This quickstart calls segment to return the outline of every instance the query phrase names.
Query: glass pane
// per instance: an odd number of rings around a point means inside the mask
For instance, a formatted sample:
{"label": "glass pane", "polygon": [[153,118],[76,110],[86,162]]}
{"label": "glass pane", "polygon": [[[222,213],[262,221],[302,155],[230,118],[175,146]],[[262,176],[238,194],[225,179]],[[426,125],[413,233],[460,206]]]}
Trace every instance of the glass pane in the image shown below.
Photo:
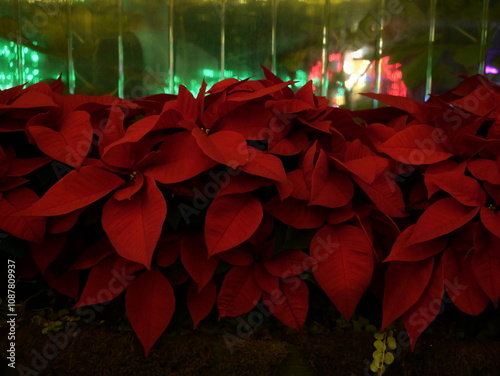
{"label": "glass pane", "polygon": [[456,74],[476,74],[478,71],[478,67],[480,59],[481,21],[483,2],[476,0],[460,0],[451,2],[437,2],[437,12],[436,35],[435,43],[433,47],[433,59],[432,92],[438,94],[448,90],[458,84],[461,80]]}
{"label": "glass pane", "polygon": [[0,0],[0,90],[9,88],[21,82],[18,76],[18,48],[16,44],[19,25],[17,21],[15,8],[13,0]]}
{"label": "glass pane", "polygon": [[295,87],[297,88],[305,84],[308,80],[312,79],[317,93],[321,92],[323,82],[321,75],[317,76],[318,66],[322,64],[324,15],[325,1],[317,0],[289,0],[278,2],[276,28],[276,49],[277,75],[284,80],[293,80],[298,81]]}
{"label": "glass pane", "polygon": [[261,63],[269,69],[272,68],[271,46],[272,14],[272,0],[228,0],[226,5],[225,40],[225,77],[244,78],[253,77],[258,78],[262,77]]}
{"label": "glass pane", "polygon": [[62,75],[64,80],[67,72],[68,33],[67,32],[67,6],[65,2],[23,1],[20,8],[22,37],[22,72],[20,72],[21,77],[29,84],[35,83],[41,80],[52,80]]}
{"label": "glass pane", "polygon": [[488,78],[496,82],[497,84],[500,83],[500,25],[497,20],[500,20],[500,2],[496,1],[494,2],[490,1],[490,4],[488,18],[488,42],[486,46],[485,73]]}
{"label": "glass pane", "polygon": [[[120,24],[119,9],[119,0],[86,0],[74,2],[71,8],[71,22],[75,76],[76,92],[95,95],[106,94],[118,94],[119,69],[118,44]],[[128,43],[127,36],[124,36],[124,44]]]}
{"label": "glass pane", "polygon": [[[377,10],[377,0],[355,0],[350,2],[338,1],[332,2],[328,15],[328,55],[326,76],[328,84],[328,97],[332,99],[332,103],[344,107],[354,109],[368,108],[372,106],[372,100],[359,94],[362,93],[375,91],[376,77],[375,61],[377,57],[376,44],[380,26]],[[314,73],[314,78],[319,76],[323,64],[317,63]]]}
{"label": "glass pane", "polygon": [[153,94],[168,92],[169,76],[169,2],[162,0],[154,0],[139,2],[135,0],[123,0],[123,40],[124,58],[125,96],[135,98],[141,97]]}
{"label": "glass pane", "polygon": [[175,84],[176,88],[179,84],[185,85],[191,92],[197,92],[204,78],[207,83],[208,87],[221,79],[220,65],[221,47],[221,21],[225,14],[221,0],[206,0],[202,1],[192,0],[183,0],[174,2],[174,36]]}

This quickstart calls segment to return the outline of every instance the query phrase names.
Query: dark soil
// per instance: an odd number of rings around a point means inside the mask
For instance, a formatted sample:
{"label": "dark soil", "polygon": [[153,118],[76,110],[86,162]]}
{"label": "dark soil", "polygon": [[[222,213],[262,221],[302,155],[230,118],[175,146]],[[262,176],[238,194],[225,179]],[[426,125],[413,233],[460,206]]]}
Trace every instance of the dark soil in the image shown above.
{"label": "dark soil", "polygon": [[[203,327],[198,330],[167,331],[151,350],[149,357],[145,357],[141,346],[133,332],[104,324],[94,323],[81,328],[81,332],[73,338],[58,336],[62,349],[55,347],[53,337],[41,333],[40,326],[30,325],[17,329],[17,363],[25,366],[23,375],[58,376],[124,376],[128,375],[141,376],[167,375],[171,376],[210,375],[237,375],[322,376],[335,375],[344,376],[373,375],[368,370],[374,348],[372,334],[364,331],[336,330],[319,334],[296,334],[283,330],[273,335],[267,330],[256,332],[247,338],[238,340],[231,352],[225,341],[229,335],[213,324]],[[468,375],[479,376],[500,376],[500,341],[454,340],[424,334],[413,353],[407,348],[399,347],[396,351],[396,359],[384,375],[411,376],[423,375],[456,376]],[[0,348],[3,356],[7,350],[5,328],[1,329]],[[38,355],[45,352],[48,361],[42,361]],[[19,374],[2,372],[2,376]]]}

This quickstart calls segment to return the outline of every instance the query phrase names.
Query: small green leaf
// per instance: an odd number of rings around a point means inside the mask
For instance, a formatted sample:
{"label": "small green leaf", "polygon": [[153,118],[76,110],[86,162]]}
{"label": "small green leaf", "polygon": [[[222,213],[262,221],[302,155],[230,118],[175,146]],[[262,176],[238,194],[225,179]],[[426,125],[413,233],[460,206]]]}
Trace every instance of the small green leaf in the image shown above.
{"label": "small green leaf", "polygon": [[376,340],[374,343],[374,347],[378,350],[382,352],[386,350],[386,345],[383,341],[379,340]]}
{"label": "small green leaf", "polygon": [[397,346],[396,339],[393,337],[388,337],[387,340],[387,344],[389,348],[389,349],[394,350],[398,347]]}
{"label": "small green leaf", "polygon": [[379,364],[378,362],[374,360],[371,364],[370,366],[370,370],[375,373],[377,373],[379,370]]}
{"label": "small green leaf", "polygon": [[384,333],[377,332],[375,333],[374,334],[374,338],[378,340],[382,340],[384,337]]}
{"label": "small green leaf", "polygon": [[383,353],[381,351],[377,350],[373,352],[372,357],[373,355],[373,360],[378,362],[379,363],[383,362],[382,361]]}
{"label": "small green leaf", "polygon": [[394,353],[388,352],[385,355],[384,359],[384,363],[388,365],[392,364],[394,362],[395,358],[393,354]]}
{"label": "small green leaf", "polygon": [[374,335],[377,331],[377,327],[375,325],[369,324],[370,325],[366,325],[365,330],[367,332],[374,333]]}

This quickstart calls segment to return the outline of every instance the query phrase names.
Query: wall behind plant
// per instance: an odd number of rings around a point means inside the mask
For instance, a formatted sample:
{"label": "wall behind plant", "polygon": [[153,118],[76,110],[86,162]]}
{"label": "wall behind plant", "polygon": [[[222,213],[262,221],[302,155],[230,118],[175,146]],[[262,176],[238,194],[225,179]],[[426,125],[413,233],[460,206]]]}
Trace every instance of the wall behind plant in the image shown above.
{"label": "wall behind plant", "polygon": [[62,76],[69,93],[102,94],[106,93],[128,97],[139,97],[160,92],[175,93],[179,84],[183,84],[193,91],[197,90],[203,79],[210,84],[226,77],[245,78],[252,76],[260,78],[260,64],[264,65],[284,79],[297,80],[297,87],[312,79],[316,93],[330,98],[334,104],[351,108],[367,108],[375,103],[357,94],[368,91],[406,96],[424,100],[427,93],[444,91],[460,81],[454,74],[486,73],[490,79],[500,78],[500,35],[499,31],[500,3],[488,0],[177,0],[0,0],[0,89]]}

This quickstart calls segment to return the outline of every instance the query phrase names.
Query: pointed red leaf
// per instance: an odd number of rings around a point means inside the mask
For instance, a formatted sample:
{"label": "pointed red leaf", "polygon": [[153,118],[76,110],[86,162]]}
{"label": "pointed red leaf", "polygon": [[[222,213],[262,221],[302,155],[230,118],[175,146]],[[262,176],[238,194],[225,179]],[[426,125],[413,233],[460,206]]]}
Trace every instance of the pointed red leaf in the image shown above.
{"label": "pointed red leaf", "polygon": [[44,238],[42,242],[38,243],[30,243],[30,251],[33,258],[37,266],[40,270],[43,275],[49,266],[54,262],[63,250],[66,244],[68,234],[59,234],[55,235],[48,235]]}
{"label": "pointed red leaf", "polygon": [[152,154],[149,165],[145,171],[145,175],[151,177],[164,184],[181,182],[189,179],[215,166],[217,163],[206,155],[203,152],[198,146],[194,137],[188,132],[180,132],[169,136],[162,145],[159,152]]}
{"label": "pointed red leaf", "polygon": [[497,308],[500,295],[500,238],[490,233],[484,229],[480,229],[475,235],[475,250],[470,261],[470,266],[475,277],[479,285],[488,296],[496,308]]}
{"label": "pointed red leaf", "polygon": [[319,206],[308,206],[306,201],[289,198],[281,201],[279,197],[276,197],[264,205],[265,210],[273,216],[288,225],[298,229],[317,228],[324,224],[327,214],[327,209]]}
{"label": "pointed red leaf", "polygon": [[369,197],[380,211],[389,216],[394,217],[402,217],[406,216],[403,195],[400,188],[393,179],[385,175],[381,175],[371,184],[367,184],[361,179],[355,176],[351,177],[358,185]]}
{"label": "pointed red leaf", "polygon": [[246,241],[257,229],[263,217],[263,210],[260,201],[256,198],[249,194],[240,194],[218,197],[212,202],[208,209],[205,221],[205,238],[209,254],[212,255],[232,248]]}
{"label": "pointed red leaf", "polygon": [[157,244],[154,254],[154,260],[156,264],[161,267],[167,267],[173,264],[177,259],[180,253],[180,240],[176,233],[175,235],[171,235],[161,236]]}
{"label": "pointed red leaf", "polygon": [[62,121],[59,131],[56,131],[50,128],[42,126],[29,126],[29,132],[34,139],[37,145],[44,153],[58,161],[77,168],[81,166],[82,162],[87,155],[91,145],[93,133],[93,129],[90,120],[90,116],[87,112],[81,111],[75,111],[69,113]]}
{"label": "pointed red leaf", "polygon": [[228,166],[234,169],[247,163],[249,156],[246,140],[241,134],[233,131],[221,131],[207,136],[200,128],[197,127],[192,129],[192,134],[201,150],[209,157],[215,161]]}
{"label": "pointed red leaf", "polygon": [[349,225],[326,225],[317,232],[311,242],[311,256],[315,257],[318,263],[313,269],[313,273],[316,280],[343,316],[348,320],[352,316],[361,297],[370,283],[374,266],[374,256],[371,242],[360,228]]}
{"label": "pointed red leaf", "polygon": [[259,286],[263,291],[268,293],[272,293],[276,292],[279,288],[279,278],[270,274],[264,267],[261,263],[255,263],[254,266],[254,272],[256,280]]}
{"label": "pointed red leaf", "polygon": [[52,216],[65,214],[87,206],[101,198],[120,186],[125,183],[121,178],[114,174],[96,167],[89,166],[85,166],[77,170],[71,171],[49,189],[41,199],[27,209],[22,212],[23,215]]}
{"label": "pointed red leaf", "polygon": [[254,273],[253,266],[245,266],[243,267],[233,267],[226,275],[222,284],[217,300],[217,304],[220,317],[236,317],[248,312],[256,305],[260,298],[262,291],[257,282]]}
{"label": "pointed red leaf", "polygon": [[465,175],[465,164],[459,165],[452,161],[444,161],[428,167],[425,173],[425,182],[430,196],[437,191],[441,189],[448,193],[459,202],[464,205],[471,206],[480,206],[484,204],[486,200],[486,195],[477,180]]}
{"label": "pointed red leaf", "polygon": [[[444,253],[443,258],[443,263],[445,279],[445,285],[447,293],[457,308],[469,315],[478,315],[487,307],[489,299],[478,283],[472,271],[470,256],[465,253],[458,253],[451,249],[447,249]],[[483,284],[486,282],[483,279]]]}
{"label": "pointed red leaf", "polygon": [[0,200],[0,229],[7,232],[16,237],[25,240],[33,242],[40,242],[45,234],[46,224],[46,219],[42,217],[23,215],[18,214],[34,203],[38,201],[38,196],[28,188],[20,187],[4,193]]}
{"label": "pointed red leaf", "polygon": [[204,288],[206,284],[210,281],[218,265],[219,261],[217,257],[209,257],[204,238],[202,234],[192,232],[188,232],[182,237],[180,245],[180,251],[181,261],[186,270],[193,279],[198,285],[198,291]]}
{"label": "pointed red leaf", "polygon": [[39,158],[30,158],[22,159],[18,158],[9,160],[9,163],[7,175],[14,177],[18,177],[26,175],[31,172],[34,171],[50,162],[51,158],[41,157]]}
{"label": "pointed red leaf", "polygon": [[127,291],[125,300],[127,316],[133,329],[143,346],[146,356],[148,356],[150,350],[154,344],[160,337],[170,322],[175,308],[175,296],[172,287],[168,281],[158,269],[154,268],[139,275],[130,285]]}
{"label": "pointed red leaf", "polygon": [[269,312],[283,323],[289,327],[300,331],[305,323],[309,305],[308,301],[309,295],[309,291],[306,283],[297,277],[280,280],[280,289],[273,293],[263,293],[263,301]]}
{"label": "pointed red leaf", "polygon": [[254,148],[249,148],[251,153],[250,157],[247,163],[240,168],[245,172],[254,175],[281,182],[286,181],[287,177],[282,163],[280,159],[273,155],[264,153],[261,151]]}
{"label": "pointed red leaf", "polygon": [[481,221],[486,228],[492,233],[496,235],[499,239],[500,237],[500,212],[495,213],[487,208],[485,207],[481,207],[480,211],[480,215]]}
{"label": "pointed red leaf", "polygon": [[384,261],[420,261],[432,256],[444,250],[448,243],[448,240],[443,238],[438,238],[415,244],[407,244],[414,233],[415,225],[409,227],[399,235],[395,242],[389,255]]}
{"label": "pointed red leaf", "polygon": [[193,321],[193,327],[196,328],[200,321],[202,321],[211,311],[213,307],[216,300],[217,291],[216,290],[216,286],[214,282],[210,280],[199,292],[198,286],[193,280],[188,288],[187,297],[187,304],[190,315]]}
{"label": "pointed red leaf", "polygon": [[444,198],[431,205],[421,216],[413,229],[413,233],[407,241],[407,245],[419,243],[430,240],[449,233],[461,227],[470,221],[478,212],[480,208],[473,208],[462,205],[453,198]]}
{"label": "pointed red leaf", "polygon": [[383,319],[381,329],[384,329],[395,320],[401,316],[419,300],[427,287],[433,271],[434,262],[434,258],[429,258],[424,260],[413,262],[402,262],[398,261],[390,262],[385,273],[385,282],[383,300]]}
{"label": "pointed red leaf", "polygon": [[305,182],[304,174],[302,169],[299,169],[292,171],[287,174],[287,178],[291,183],[293,188],[291,196],[294,198],[307,201],[310,199],[311,193]]}
{"label": "pointed red leaf", "polygon": [[128,127],[123,137],[119,139],[105,147],[102,153],[102,158],[105,159],[106,158],[106,154],[116,147],[128,143],[132,143],[136,142],[140,140],[153,129],[157,122],[160,115],[153,115],[142,118]]}
{"label": "pointed red leaf", "polygon": [[426,289],[420,298],[403,316],[404,325],[409,335],[411,348],[413,351],[418,338],[440,312],[444,293],[444,273],[442,263],[441,261],[436,264],[430,281]]}
{"label": "pointed red leaf", "polygon": [[106,257],[110,255],[116,253],[113,247],[109,241],[105,236],[102,236],[93,244],[83,252],[77,260],[72,265],[71,269],[79,270],[84,269],[88,269],[94,266]]}
{"label": "pointed red leaf", "polygon": [[439,134],[434,127],[422,124],[412,125],[394,135],[380,146],[380,150],[400,162],[413,165],[430,164],[439,162],[448,159],[454,155],[445,150],[443,143],[439,138]]}
{"label": "pointed red leaf", "polygon": [[351,180],[344,174],[340,172],[330,171],[327,175],[320,179],[316,173],[313,174],[313,179],[311,191],[311,197],[310,204],[331,208],[335,208],[345,206],[352,200],[354,193],[354,186]]}
{"label": "pointed red leaf", "polygon": [[166,217],[167,209],[165,199],[162,193],[156,185],[153,179],[146,177],[144,187],[129,200],[118,201],[111,197],[104,206],[102,217],[102,225],[111,242],[121,256],[128,260],[140,263],[149,268],[153,253],[161,233],[162,227]]}
{"label": "pointed red leaf", "polygon": [[280,278],[288,278],[302,273],[317,264],[315,259],[303,252],[298,250],[292,250],[290,251],[284,251],[268,260],[263,261],[264,266],[270,274]]}
{"label": "pointed red leaf", "polygon": [[48,218],[48,232],[53,234],[62,233],[69,231],[70,229],[74,227],[81,215],[86,209],[82,208],[70,213]]}
{"label": "pointed red leaf", "polygon": [[113,299],[123,292],[127,288],[135,277],[136,272],[143,268],[143,266],[121,258],[115,254],[111,254],[100,261],[92,268],[85,286],[79,300],[73,308],[77,307],[102,303]]}
{"label": "pointed red leaf", "polygon": [[498,166],[497,162],[491,160],[485,159],[475,159],[468,162],[467,167],[473,176],[479,180],[486,181],[493,184],[500,185],[500,169]]}

